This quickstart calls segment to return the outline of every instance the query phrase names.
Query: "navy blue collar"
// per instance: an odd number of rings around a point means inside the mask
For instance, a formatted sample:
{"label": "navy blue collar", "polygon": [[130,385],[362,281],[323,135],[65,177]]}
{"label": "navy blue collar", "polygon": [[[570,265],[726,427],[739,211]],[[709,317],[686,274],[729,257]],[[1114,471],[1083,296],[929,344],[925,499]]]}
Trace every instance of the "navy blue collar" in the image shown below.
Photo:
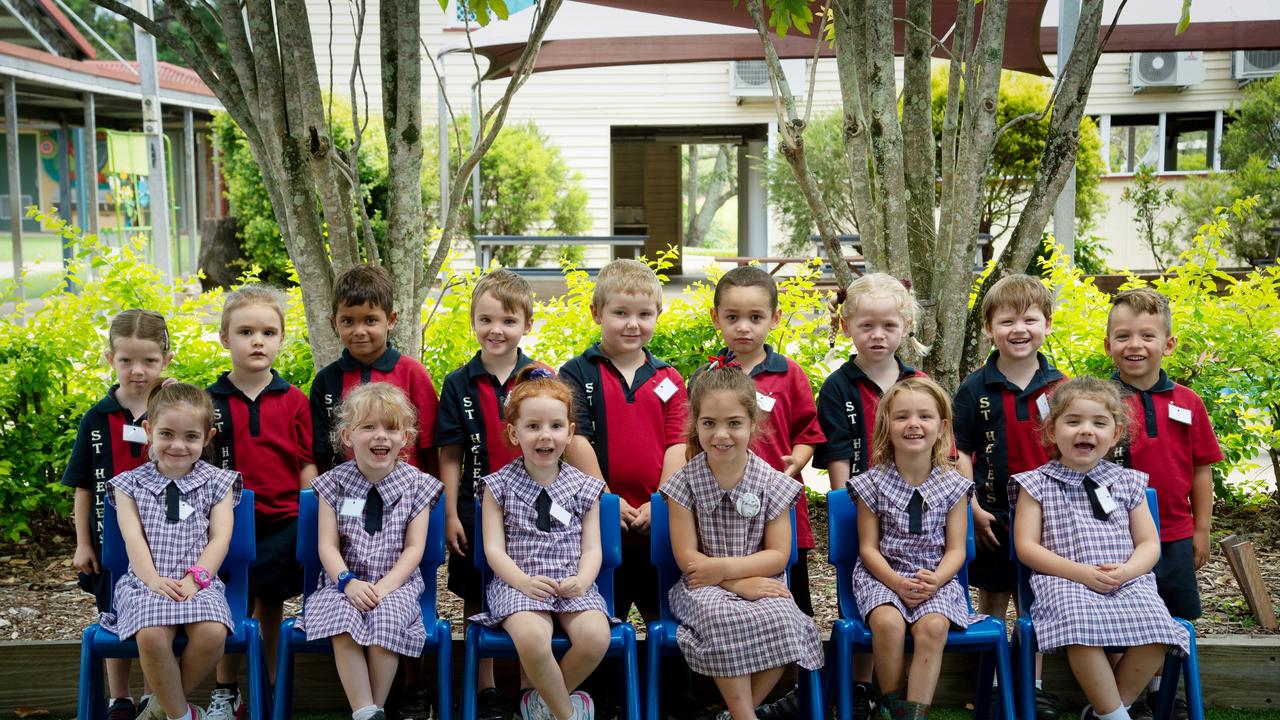
{"label": "navy blue collar", "polygon": [[[859,381],[863,379],[869,379],[865,372],[854,360],[855,355],[845,362],[840,369],[852,381]],[[895,360],[898,366],[898,381],[915,376],[918,371],[914,368],[908,366],[895,356]]]}
{"label": "navy blue collar", "polygon": [[[473,379],[486,376],[495,377],[485,368],[481,359],[481,352],[477,351],[473,357],[466,363],[465,368],[469,379]],[[517,360],[515,365],[508,380],[513,379],[520,370],[534,361],[525,355],[521,349],[517,347]],[[499,384],[505,384],[500,381]]]}
{"label": "navy blue collar", "polygon": [[999,351],[995,350],[989,356],[982,370],[982,380],[984,386],[996,386],[1016,391],[1020,394],[1030,393],[1052,383],[1059,381],[1065,377],[1060,371],[1049,365],[1048,359],[1041,353],[1037,352],[1038,369],[1025,389],[1018,389],[998,368]]}
{"label": "navy blue collar", "polygon": [[[613,365],[612,360],[600,350],[600,343],[598,342],[588,347],[583,353],[584,359],[594,362],[601,361],[606,361]],[[645,364],[655,370],[669,367],[668,363],[654,357],[647,347],[643,347],[643,351],[645,356]]]}
{"label": "navy blue collar", "polygon": [[[243,393],[229,378],[230,371],[224,371],[212,385],[208,388],[208,392],[219,395],[229,396]],[[273,368],[271,372],[272,379],[261,392],[276,391],[287,391],[291,385],[279,375]]]}
{"label": "navy blue collar", "polygon": [[1161,369],[1156,383],[1149,388],[1143,389],[1132,386],[1122,380],[1118,371],[1114,372],[1111,379],[1119,384],[1128,391],[1139,394],[1144,394],[1166,392],[1172,391],[1176,386],[1164,370]]}
{"label": "navy blue collar", "polygon": [[[748,375],[754,377],[763,372],[776,373],[787,373],[788,366],[786,357],[778,353],[767,342],[763,346],[765,356],[763,360],[752,368]],[[721,347],[717,354],[722,355],[728,352],[728,348]]]}
{"label": "navy blue collar", "polygon": [[368,368],[374,369],[384,373],[389,373],[393,371],[401,355],[389,342],[387,348],[382,355],[367,365],[354,358],[347,349],[344,349],[338,361],[340,366],[344,370],[362,370]]}

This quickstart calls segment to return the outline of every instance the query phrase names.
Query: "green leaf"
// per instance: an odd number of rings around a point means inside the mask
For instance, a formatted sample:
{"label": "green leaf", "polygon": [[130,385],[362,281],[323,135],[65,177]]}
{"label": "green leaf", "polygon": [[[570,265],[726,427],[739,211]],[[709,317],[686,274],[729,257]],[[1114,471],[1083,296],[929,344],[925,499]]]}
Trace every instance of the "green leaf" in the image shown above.
{"label": "green leaf", "polygon": [[1183,0],[1181,16],[1175,32],[1175,36],[1184,32],[1189,26],[1191,19],[1190,12],[1191,10],[1192,0]]}
{"label": "green leaf", "polygon": [[494,13],[500,20],[507,20],[509,17],[509,12],[505,0],[489,0],[490,6]]}

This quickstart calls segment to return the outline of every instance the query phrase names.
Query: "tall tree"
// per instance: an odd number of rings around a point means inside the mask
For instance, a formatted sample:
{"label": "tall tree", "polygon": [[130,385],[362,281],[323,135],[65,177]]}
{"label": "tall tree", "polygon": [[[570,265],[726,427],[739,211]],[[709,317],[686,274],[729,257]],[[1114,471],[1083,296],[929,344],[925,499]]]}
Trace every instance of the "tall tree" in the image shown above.
{"label": "tall tree", "polygon": [[[540,0],[529,13],[529,41],[514,65],[504,95],[484,113],[481,133],[458,165],[447,206],[450,210],[433,254],[426,254],[427,227],[420,184],[423,150],[421,107],[423,48],[419,2],[381,2],[377,18],[383,121],[388,156],[386,252],[380,251],[359,210],[359,175],[354,151],[347,156],[336,148],[322,93],[305,0],[178,0],[166,3],[170,16],[152,20],[118,0],[92,0],[97,5],[136,24],[179,55],[197,73],[244,132],[263,177],[290,258],[298,272],[313,353],[318,367],[335,359],[341,349],[329,323],[335,276],[361,261],[380,262],[396,281],[395,304],[403,322],[398,323],[392,338],[404,351],[417,355],[422,333],[416,318],[457,233],[466,179],[501,129],[513,96],[532,73],[541,42],[563,0]],[[354,103],[361,77],[358,59],[366,31],[366,1],[352,0],[355,23],[355,58],[349,81]],[[505,20],[506,4],[489,0],[458,0],[485,25],[491,10]],[[363,131],[358,109],[353,109],[358,139]]]}
{"label": "tall tree", "polygon": [[685,161],[686,171],[686,196],[685,211],[686,217],[685,244],[689,247],[700,247],[706,245],[717,213],[729,199],[737,196],[736,169],[733,147],[729,145],[717,145],[711,170],[705,173],[700,170],[701,160],[705,157],[701,154],[699,144],[688,145],[688,154]]}
{"label": "tall tree", "polygon": [[[1018,222],[993,271],[979,289],[979,299],[996,279],[1025,269],[1036,251],[1055,202],[1075,164],[1080,124],[1095,65],[1106,40],[1102,34],[1103,0],[1083,0],[1072,53],[1046,107],[996,125],[1009,0],[960,1],[954,30],[942,41],[931,35],[933,0],[906,0],[903,16],[895,17],[893,0],[828,0],[820,13],[818,37],[834,43],[844,119],[845,147],[852,201],[868,266],[910,280],[925,312],[919,331],[932,350],[923,360],[925,369],[946,386],[955,388],[963,372],[977,364],[981,337],[981,318],[968,310],[972,278],[971,269],[993,151],[1000,136],[1022,123],[1050,117],[1034,180]],[[793,169],[842,287],[849,282],[830,211],[808,166],[803,137],[806,118],[797,114],[768,29],[808,31],[814,16],[806,0],[747,0],[747,8],[755,22],[774,86],[779,118],[780,152]],[[939,146],[935,143],[932,119],[931,58],[936,50],[950,59]],[[903,82],[900,88],[895,78],[894,35],[899,28],[904,38]]]}

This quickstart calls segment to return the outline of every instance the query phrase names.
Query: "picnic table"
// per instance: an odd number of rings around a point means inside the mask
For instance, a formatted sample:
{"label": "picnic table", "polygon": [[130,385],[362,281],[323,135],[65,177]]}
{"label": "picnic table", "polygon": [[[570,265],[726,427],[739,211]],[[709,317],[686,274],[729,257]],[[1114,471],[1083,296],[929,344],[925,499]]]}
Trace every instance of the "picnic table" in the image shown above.
{"label": "picnic table", "polygon": [[598,245],[635,248],[638,252],[643,249],[645,242],[649,239],[649,235],[579,236],[553,235],[543,236],[512,235],[478,235],[473,237],[477,252],[477,262],[480,267],[487,268],[491,265],[496,250],[501,247],[547,245],[573,246],[578,245]]}

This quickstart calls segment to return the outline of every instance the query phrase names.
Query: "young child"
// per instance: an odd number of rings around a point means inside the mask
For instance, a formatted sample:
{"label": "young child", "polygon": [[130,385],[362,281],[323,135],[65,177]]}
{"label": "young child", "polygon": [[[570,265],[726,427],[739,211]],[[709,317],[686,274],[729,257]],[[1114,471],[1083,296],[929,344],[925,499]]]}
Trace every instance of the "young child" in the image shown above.
{"label": "young child", "polygon": [[[774,350],[765,340],[781,319],[776,280],[758,266],[741,266],[726,272],[717,283],[713,296],[712,321],[726,343],[719,355],[729,353],[755,383],[757,405],[767,418],[767,430],[754,439],[750,450],[772,467],[800,482],[800,473],[813,456],[814,448],[824,442],[825,438],[819,426],[816,407],[808,376],[794,361]],[[807,567],[807,554],[815,546],[805,495],[801,492],[796,512],[796,526],[799,557],[790,574],[791,591],[797,605],[806,615],[813,616]]]}
{"label": "young child", "polygon": [[[926,349],[914,337],[914,328],[920,309],[913,293],[899,280],[884,273],[871,273],[856,278],[843,295],[837,294],[838,322],[843,333],[853,341],[855,354],[824,381],[817,403],[820,426],[827,441],[818,447],[813,462],[815,468],[827,469],[832,490],[845,487],[850,477],[865,472],[869,467],[869,452],[875,418],[882,394],[902,379],[925,375],[901,362],[895,355],[902,343],[908,340],[920,353]],[[870,718],[874,706],[872,699],[872,658],[857,654],[854,663],[854,715],[859,720]]]}
{"label": "young child", "polygon": [[[222,655],[227,634],[234,629],[223,582],[216,576],[229,548],[233,527],[233,509],[241,498],[240,474],[214,467],[200,460],[205,447],[214,434],[212,405],[206,393],[192,385],[176,383],[153,390],[143,424],[149,441],[151,461],[108,482],[107,500],[117,508],[119,526],[129,560],[129,572],[115,583],[114,610],[102,613],[100,625],[125,640],[132,638],[137,642],[142,670],[154,694],[148,706],[158,706],[169,719],[201,720],[205,712],[187,701],[187,695],[212,671]],[[173,641],[181,630],[188,642],[180,658],[173,656]]]}
{"label": "young child", "polygon": [[[1147,475],[1103,460],[1125,434],[1128,417],[1115,385],[1088,376],[1063,383],[1054,393],[1043,429],[1046,440],[1055,447],[1055,459],[1035,470],[1011,477],[1009,496],[1016,509],[1014,536],[1018,559],[1034,571],[1030,584],[1037,600],[1030,607],[1040,651],[1066,648],[1068,662],[1090,704],[1081,715],[1082,720],[1127,720],[1129,707],[1163,663],[1170,645],[1188,651],[1189,638],[1185,629],[1173,621],[1158,594],[1152,569],[1160,553],[1160,542],[1145,496]],[[1109,646],[1128,647],[1114,667],[1104,650]]]}
{"label": "young child", "polygon": [[[1025,275],[1011,275],[996,282],[984,297],[981,308],[984,334],[995,347],[984,366],[971,373],[961,384],[955,395],[955,440],[962,457],[958,469],[976,482],[972,504],[977,557],[969,565],[970,583],[978,589],[979,612],[1003,619],[1016,583],[1016,571],[1009,555],[1009,530],[1008,480],[1011,475],[1040,467],[1050,458],[1040,434],[1040,423],[1048,414],[1050,392],[1064,377],[1039,351],[1052,325],[1052,295],[1039,279]],[[1038,720],[1053,720],[1061,714],[1055,697],[1041,689],[1037,659],[1036,702]]]}
{"label": "young child", "polygon": [[[575,689],[595,669],[606,652],[610,639],[610,613],[595,584],[601,563],[599,500],[605,484],[560,460],[573,435],[571,390],[544,368],[530,367],[521,371],[504,410],[508,442],[520,449],[521,457],[484,478],[483,513],[484,551],[495,576],[487,587],[488,613],[473,616],[471,620],[491,627],[500,626],[512,637],[523,669],[533,686],[520,700],[523,720],[588,720],[595,715],[591,697]],[[572,648],[557,662],[551,650],[552,629],[557,623],[567,632]]]}
{"label": "young child", "polygon": [[[78,587],[94,595],[99,612],[110,611],[111,577],[102,572],[99,564],[103,510],[109,480],[146,462],[147,435],[142,426],[150,393],[161,382],[161,374],[172,358],[165,319],[159,314],[149,310],[131,309],[119,313],[110,323],[105,360],[116,374],[116,383],[82,418],[62,483],[75,489],[74,516],[77,544],[72,564],[78,569]],[[129,689],[131,659],[110,657],[106,662],[109,697],[109,720],[133,720],[136,711]]]}
{"label": "young child", "polygon": [[362,263],[341,274],[335,283],[331,322],[344,347],[341,357],[317,373],[312,385],[310,398],[314,446],[313,457],[320,473],[335,467],[347,459],[340,448],[333,445],[332,418],[341,402],[354,387],[371,382],[386,382],[401,388],[415,409],[418,424],[415,429],[417,444],[406,458],[407,462],[425,471],[434,469],[437,458],[433,449],[438,400],[430,375],[418,360],[403,355],[388,344],[388,335],[396,325],[397,315],[393,308],[394,285],[389,273],[379,265]]}
{"label": "young child", "polygon": [[657,574],[649,559],[649,504],[652,493],[685,462],[686,394],[683,379],[673,367],[654,357],[645,346],[652,337],[662,306],[661,286],[654,272],[642,262],[622,258],[606,265],[598,275],[591,306],[592,318],[601,327],[601,341],[566,363],[560,377],[573,390],[575,435],[564,458],[569,464],[607,482],[607,491],[619,494],[624,533],[622,563],[615,580],[615,611],[625,619],[633,602],[646,620],[657,619]]}
{"label": "young child", "polygon": [[[211,445],[212,463],[224,469],[241,471],[245,487],[255,492],[256,559],[248,569],[253,616],[260,621],[270,681],[274,683],[276,651],[284,601],[301,593],[302,571],[296,560],[298,490],[309,487],[317,472],[312,459],[311,418],[307,396],[271,369],[285,335],[284,300],[279,292],[259,285],[247,285],[229,294],[224,301],[220,333],[221,344],[229,350],[232,367],[207,389],[213,401],[216,434]],[[216,682],[207,711],[209,720],[242,720],[246,711],[238,687],[239,655],[228,655],[218,665]]]}
{"label": "young child", "polygon": [[676,636],[682,652],[692,671],[713,677],[729,710],[718,715],[719,720],[755,719],[757,710],[791,662],[813,671],[824,664],[817,625],[797,607],[788,590],[784,575],[791,550],[792,534],[790,512],[803,488],[791,478],[772,468],[748,449],[765,422],[756,401],[756,385],[732,362],[719,357],[694,380],[690,396],[691,425],[687,444],[694,457],[661,486],[668,501],[671,543],[675,558],[684,575],[669,591],[671,610],[681,623]]}
{"label": "young child", "polygon": [[[511,271],[499,268],[481,277],[471,293],[471,326],[480,349],[467,364],[450,373],[444,380],[434,436],[440,453],[440,475],[445,487],[447,523],[445,535],[450,551],[448,570],[448,589],[464,600],[464,616],[480,614],[481,579],[471,560],[468,545],[475,528],[474,505],[476,483],[520,456],[520,447],[508,444],[503,421],[503,409],[518,373],[534,362],[520,350],[520,341],[532,326],[533,293],[526,279]],[[495,687],[493,659],[480,660],[477,720],[502,720],[506,710]]]}
{"label": "young child", "polygon": [[[953,626],[964,628],[979,618],[969,613],[966,591],[956,577],[966,560],[967,504],[974,484],[955,470],[951,461],[951,408],[945,392],[930,379],[906,378],[889,389],[878,406],[871,450],[874,468],[851,479],[851,492],[858,498],[859,559],[853,574],[853,589],[859,607],[871,629],[875,673],[882,695],[878,704],[888,718],[927,718],[940,672],[940,665],[948,631]],[[914,650],[904,686],[904,638],[909,631],[914,641]]]}
{"label": "young child", "polygon": [[[1111,380],[1119,384],[1133,421],[1132,431],[1115,447],[1114,462],[1147,473],[1159,501],[1161,553],[1154,570],[1158,592],[1172,616],[1193,620],[1202,615],[1196,573],[1208,559],[1213,498],[1212,465],[1224,459],[1203,402],[1193,390],[1170,380],[1161,366],[1163,358],[1172,353],[1176,345],[1168,299],[1153,290],[1141,287],[1116,294],[1108,320],[1105,348],[1117,369]],[[1149,697],[1136,700],[1130,714],[1137,718],[1149,710],[1160,681],[1158,674],[1152,680]],[[1181,720],[1188,714],[1181,697],[1177,699],[1174,717]]]}
{"label": "young child", "polygon": [[430,511],[444,489],[440,481],[401,460],[413,443],[416,424],[413,407],[399,387],[378,381],[354,389],[343,402],[337,415],[337,439],[355,458],[319,476],[312,483],[320,501],[317,548],[324,568],[320,587],[306,600],[303,619],[308,639],[332,638],[336,665],[355,720],[385,720],[384,705],[396,674],[400,656],[421,657],[426,637],[418,599],[425,585],[419,566],[425,546]]}

